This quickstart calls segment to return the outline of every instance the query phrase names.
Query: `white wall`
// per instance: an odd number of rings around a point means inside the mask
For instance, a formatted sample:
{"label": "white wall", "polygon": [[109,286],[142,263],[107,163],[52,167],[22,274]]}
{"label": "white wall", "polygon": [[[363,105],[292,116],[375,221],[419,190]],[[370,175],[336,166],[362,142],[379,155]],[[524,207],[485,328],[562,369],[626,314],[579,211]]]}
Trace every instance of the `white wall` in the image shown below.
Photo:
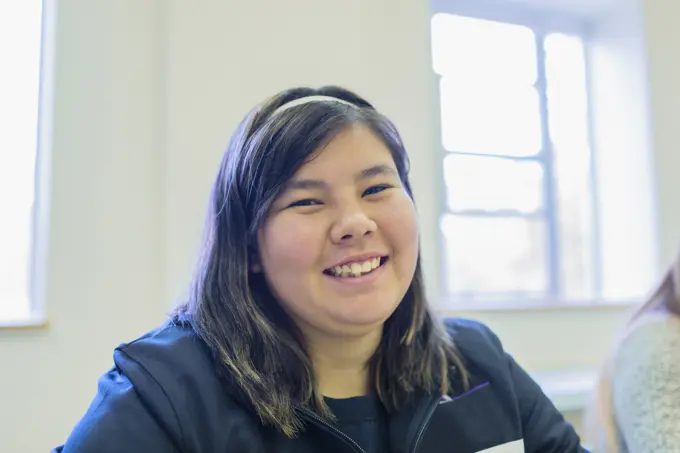
{"label": "white wall", "polygon": [[[415,189],[423,219],[436,219],[437,209],[428,196],[437,188],[430,160],[420,158],[432,154],[436,146],[432,125],[437,119],[430,73],[428,2],[376,0],[351,0],[340,2],[322,2],[311,0],[293,0],[282,2],[261,0],[241,3],[236,9],[231,2],[196,1],[192,2],[172,1],[168,11],[167,112],[168,143],[166,188],[169,194],[166,213],[167,235],[169,297],[176,294],[185,278],[195,252],[208,191],[227,140],[238,122],[256,103],[284,88],[301,85],[341,84],[363,94],[401,126],[400,131],[411,152],[413,177],[418,183]],[[435,267],[434,251],[437,246],[437,225],[425,220],[423,239],[429,267]],[[429,274],[431,286],[437,285],[434,272]]]}
{"label": "white wall", "polygon": [[0,451],[23,453],[45,452],[61,441],[88,405],[96,389],[96,378],[112,366],[112,348],[126,339],[133,338],[162,319],[163,311],[160,267],[163,250],[163,221],[164,129],[162,125],[163,74],[160,67],[163,50],[161,18],[163,1],[87,1],[62,0],[57,33],[57,57],[55,89],[51,226],[46,305],[49,327],[40,331],[0,331]]}
{"label": "white wall", "polygon": [[680,14],[680,3],[661,0],[646,0],[644,4],[644,25],[646,30],[647,52],[651,93],[651,113],[653,125],[653,138],[655,145],[655,170],[657,194],[660,254],[663,263],[669,263],[677,252],[680,241],[680,179],[677,175],[680,171],[680,150],[679,146],[680,130],[677,123],[680,116],[680,67],[677,60],[678,45],[680,44],[680,30],[673,18]]}
{"label": "white wall", "polygon": [[[413,179],[423,231],[423,251],[430,291],[437,296],[438,197],[429,196],[438,188],[435,90],[429,62],[428,3],[408,0],[350,0],[343,2],[253,0],[239,3],[211,1],[127,0],[88,2],[61,0],[60,5],[57,51],[52,221],[47,300],[50,326],[46,330],[0,332],[0,451],[27,452],[46,451],[64,439],[93,396],[97,377],[110,367],[112,347],[156,325],[185,286],[199,238],[207,195],[221,153],[236,123],[253,104],[277,90],[292,85],[343,84],[362,93],[398,123],[413,160]],[[624,317],[621,308],[472,314],[488,322],[529,369],[595,365],[604,356],[611,335]],[[662,254],[667,260],[680,233],[680,213],[674,210],[673,193],[680,191],[680,184],[670,168],[680,168],[674,144],[680,137],[673,123],[680,94],[674,84],[677,76],[666,39],[675,32],[669,9],[680,8],[661,0],[648,0],[646,6],[654,120]]]}

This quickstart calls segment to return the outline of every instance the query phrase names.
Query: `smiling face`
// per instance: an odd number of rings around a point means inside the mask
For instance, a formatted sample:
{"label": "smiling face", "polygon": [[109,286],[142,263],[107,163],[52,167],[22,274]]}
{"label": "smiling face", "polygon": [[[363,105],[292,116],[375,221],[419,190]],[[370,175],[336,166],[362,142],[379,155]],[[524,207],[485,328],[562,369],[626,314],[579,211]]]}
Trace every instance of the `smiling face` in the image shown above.
{"label": "smiling face", "polygon": [[273,293],[304,334],[312,330],[334,336],[362,334],[382,326],[399,304],[410,285],[415,271],[418,254],[418,229],[414,205],[399,177],[392,155],[384,143],[365,126],[353,126],[339,134],[297,171],[274,202],[258,236],[260,266]]}

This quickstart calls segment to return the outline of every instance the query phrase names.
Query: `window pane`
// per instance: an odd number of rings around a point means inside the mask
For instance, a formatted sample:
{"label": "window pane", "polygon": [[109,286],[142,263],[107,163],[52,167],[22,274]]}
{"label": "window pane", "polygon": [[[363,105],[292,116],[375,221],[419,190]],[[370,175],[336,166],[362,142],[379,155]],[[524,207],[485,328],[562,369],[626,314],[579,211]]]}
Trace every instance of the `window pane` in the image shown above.
{"label": "window pane", "polygon": [[444,174],[447,191],[449,209],[453,211],[468,210],[483,210],[487,211],[514,210],[526,213],[534,213],[540,210],[542,206],[543,188],[543,168],[538,162],[524,161],[516,161],[509,159],[481,156],[473,156],[452,154],[447,156],[444,161]]}
{"label": "window pane", "polygon": [[[588,135],[587,120],[588,116],[587,93],[585,62],[583,43],[579,37],[560,34],[551,34],[546,37],[544,44],[546,55],[546,71],[549,114],[549,131],[552,142],[557,145],[564,146],[581,146],[588,142]],[[580,153],[579,158],[584,161],[589,160],[589,153]]]}
{"label": "window pane", "polygon": [[41,26],[42,2],[25,0],[20,2],[0,2],[0,59],[2,66],[0,73],[0,207],[2,214],[0,225],[0,321],[28,316],[30,310],[29,295],[29,277],[32,231],[32,214],[34,198],[34,173],[37,139],[40,68]]}
{"label": "window pane", "polygon": [[533,31],[528,27],[448,14],[435,14],[431,22],[433,65],[436,74],[474,81],[485,80],[494,80],[498,83],[529,86],[536,81],[536,62],[535,39]]}
{"label": "window pane", "polygon": [[546,290],[545,229],[543,220],[532,218],[475,217],[448,215],[442,219],[441,227],[445,240],[446,276],[449,293],[487,296],[512,294],[533,295],[542,293]]}
{"label": "window pane", "polygon": [[588,119],[586,73],[583,44],[578,37],[552,33],[545,39],[547,90],[549,109],[549,130],[553,146],[555,185],[557,193],[557,220],[560,233],[558,247],[562,271],[560,277],[563,296],[578,299],[592,297],[595,287],[594,234],[593,207],[593,184],[591,168],[591,152],[588,139]]}
{"label": "window pane", "polygon": [[524,87],[509,89],[462,85],[453,79],[444,77],[440,83],[442,140],[445,150],[452,151],[517,156],[530,156],[539,153],[542,145],[539,100],[536,90],[532,87]]}

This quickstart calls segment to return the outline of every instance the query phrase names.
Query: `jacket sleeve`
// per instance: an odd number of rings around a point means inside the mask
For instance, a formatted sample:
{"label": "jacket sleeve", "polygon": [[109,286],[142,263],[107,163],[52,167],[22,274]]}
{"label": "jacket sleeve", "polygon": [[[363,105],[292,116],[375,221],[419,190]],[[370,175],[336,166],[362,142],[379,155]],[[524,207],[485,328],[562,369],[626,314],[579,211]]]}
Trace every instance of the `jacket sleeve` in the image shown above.
{"label": "jacket sleeve", "polygon": [[499,339],[486,325],[485,329],[495,345],[501,351],[508,368],[518,402],[522,426],[525,449],[526,453],[580,453],[587,452],[581,445],[580,439],[571,424],[567,422],[549,398],[545,395],[540,387],[516,361],[510,355],[505,352]]}
{"label": "jacket sleeve", "polygon": [[178,436],[179,424],[175,411],[161,387],[145,369],[122,351],[118,349],[114,355],[116,367],[100,378],[97,394],[83,418],[79,421],[64,445],[54,449],[52,453],[111,453],[124,451],[128,453],[147,453],[158,452],[177,453],[181,452]]}
{"label": "jacket sleeve", "polygon": [[544,453],[578,453],[587,451],[580,445],[580,439],[572,426],[564,418],[551,401],[543,392],[536,382],[508,355],[508,363],[512,376],[518,400],[524,436],[525,447],[527,452]]}

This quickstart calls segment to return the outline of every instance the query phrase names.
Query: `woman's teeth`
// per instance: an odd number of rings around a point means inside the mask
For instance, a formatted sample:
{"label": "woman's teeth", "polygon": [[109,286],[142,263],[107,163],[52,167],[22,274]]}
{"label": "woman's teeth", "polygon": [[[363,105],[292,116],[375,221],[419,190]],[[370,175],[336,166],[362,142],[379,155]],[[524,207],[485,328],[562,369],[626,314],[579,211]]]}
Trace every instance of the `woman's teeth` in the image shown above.
{"label": "woman's teeth", "polygon": [[381,265],[381,258],[377,257],[370,260],[337,266],[330,269],[331,274],[338,277],[359,277],[369,273]]}

